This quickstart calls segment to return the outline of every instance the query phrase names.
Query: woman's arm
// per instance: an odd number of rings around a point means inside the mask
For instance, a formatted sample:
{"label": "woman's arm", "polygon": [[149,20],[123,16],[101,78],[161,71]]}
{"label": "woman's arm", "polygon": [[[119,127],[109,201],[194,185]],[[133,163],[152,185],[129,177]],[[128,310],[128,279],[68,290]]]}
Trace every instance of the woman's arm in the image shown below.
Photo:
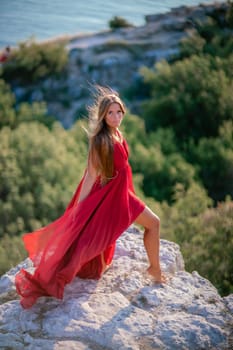
{"label": "woman's arm", "polygon": [[89,159],[88,162],[87,170],[83,181],[80,193],[78,200],[78,204],[79,203],[86,198],[89,194],[96,180],[97,176],[98,176],[97,171]]}

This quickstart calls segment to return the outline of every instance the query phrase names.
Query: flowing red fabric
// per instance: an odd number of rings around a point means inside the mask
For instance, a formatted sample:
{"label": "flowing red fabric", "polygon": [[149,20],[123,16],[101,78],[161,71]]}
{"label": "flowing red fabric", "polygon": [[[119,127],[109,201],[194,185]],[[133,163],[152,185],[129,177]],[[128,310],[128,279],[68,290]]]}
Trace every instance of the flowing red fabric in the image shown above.
{"label": "flowing red fabric", "polygon": [[15,278],[16,289],[21,298],[21,305],[25,308],[30,308],[40,296],[53,296],[62,300],[65,285],[73,280],[75,276],[86,278],[97,279],[101,277],[102,269],[101,254],[104,254],[104,259],[107,265],[111,263],[114,253],[116,240],[135,220],[144,209],[145,205],[135,194],[132,179],[132,172],[128,160],[128,147],[125,139],[122,143],[118,142],[114,143],[114,176],[106,185],[102,186],[98,178],[95,183],[89,195],[78,204],[78,199],[83,181],[84,175],[63,215],[45,227],[23,236],[24,244],[35,267],[33,275],[22,268]]}

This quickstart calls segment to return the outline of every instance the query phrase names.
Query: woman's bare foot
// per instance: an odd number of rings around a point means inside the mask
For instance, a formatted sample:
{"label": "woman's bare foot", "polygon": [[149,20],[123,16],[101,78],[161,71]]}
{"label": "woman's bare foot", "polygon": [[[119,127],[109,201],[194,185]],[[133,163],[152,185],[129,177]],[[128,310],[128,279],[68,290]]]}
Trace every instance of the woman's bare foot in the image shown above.
{"label": "woman's bare foot", "polygon": [[103,274],[109,269],[111,265],[105,265],[104,270],[103,268],[102,274]]}
{"label": "woman's bare foot", "polygon": [[162,273],[160,269],[156,269],[152,266],[149,266],[148,270],[147,268],[147,272],[153,277],[154,277],[156,283],[166,283],[167,281],[167,280],[166,276]]}

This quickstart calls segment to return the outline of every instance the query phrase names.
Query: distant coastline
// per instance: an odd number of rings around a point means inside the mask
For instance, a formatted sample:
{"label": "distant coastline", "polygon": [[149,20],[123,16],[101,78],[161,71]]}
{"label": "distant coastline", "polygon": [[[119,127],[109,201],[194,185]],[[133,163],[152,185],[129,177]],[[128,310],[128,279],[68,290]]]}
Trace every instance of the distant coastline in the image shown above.
{"label": "distant coastline", "polygon": [[[167,13],[173,8],[184,6],[188,7],[197,6],[201,3],[206,4],[214,3],[214,0],[167,0],[163,2],[156,0],[139,0],[133,8],[125,1],[121,4],[121,0],[117,3],[110,0],[102,12],[97,0],[89,0],[88,7],[81,3],[68,0],[63,4],[56,4],[56,0],[52,3],[45,0],[41,0],[39,3],[35,0],[29,2],[22,0],[19,7],[18,0],[1,0],[0,9],[1,13],[0,30],[1,34],[0,43],[0,49],[8,45],[12,47],[17,47],[19,42],[25,41],[32,37],[39,42],[55,41],[60,40],[65,37],[69,38],[96,33],[108,30],[108,22],[113,16],[117,15],[124,18],[137,27],[145,25],[145,16],[149,14],[162,14]],[[218,3],[224,2],[224,0],[219,0]]]}
{"label": "distant coastline", "polygon": [[[72,49],[72,44],[70,45],[68,44],[81,40],[86,40],[97,37],[102,36],[107,36],[111,37],[111,33],[115,33],[109,28],[105,29],[88,32],[76,32],[72,34],[70,33],[59,34],[52,37],[42,39],[32,36],[26,39],[21,42],[25,42],[31,39],[35,41],[36,43],[40,44],[59,43],[67,45],[67,49],[68,48]],[[192,11],[204,7],[210,8],[227,3],[227,0],[214,1],[212,0],[207,3],[199,1],[199,5],[193,5],[189,6],[185,4],[177,7],[170,8],[170,10],[166,12],[162,13],[157,13],[149,14],[144,16],[144,25],[134,25],[134,27],[139,29],[147,26],[147,18],[166,18],[169,14],[173,13],[177,13],[179,15],[181,11],[186,12]],[[19,46],[17,45],[11,45],[12,48],[15,49]],[[4,46],[0,47],[0,51],[4,49]]]}
{"label": "distant coastline", "polygon": [[[181,6],[163,14],[148,15],[145,19],[146,25],[119,29],[100,31],[93,33],[80,33],[62,36],[37,42],[41,43],[64,42],[69,55],[66,70],[66,75],[62,81],[48,76],[33,85],[25,86],[14,84],[14,91],[17,101],[27,100],[31,102],[38,101],[46,101],[49,115],[55,115],[62,123],[64,127],[69,128],[82,113],[88,101],[89,92],[87,88],[88,82],[97,82],[103,85],[112,85],[117,91],[122,91],[130,86],[137,86],[140,80],[139,68],[143,66],[153,67],[155,63],[161,60],[169,60],[179,53],[179,45],[181,40],[190,35],[195,29],[195,21],[204,21],[214,11],[225,12],[227,7],[227,2],[195,6]],[[130,109],[137,113],[137,101],[131,101]]]}

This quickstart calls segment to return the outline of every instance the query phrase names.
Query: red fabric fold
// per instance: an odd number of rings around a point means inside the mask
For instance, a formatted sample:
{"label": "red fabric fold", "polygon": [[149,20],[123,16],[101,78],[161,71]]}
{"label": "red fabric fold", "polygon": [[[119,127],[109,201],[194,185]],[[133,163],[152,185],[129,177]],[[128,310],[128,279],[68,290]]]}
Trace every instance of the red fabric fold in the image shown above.
{"label": "red fabric fold", "polygon": [[31,274],[23,269],[17,274],[15,279],[16,289],[21,298],[21,305],[25,308],[31,307],[40,296],[53,296],[62,300],[65,285],[73,280],[75,276],[96,279],[100,278],[103,268],[100,254],[104,254],[105,263],[109,265],[113,258],[116,241],[121,234],[134,222],[137,217],[145,208],[145,204],[135,195],[133,186],[131,169],[128,163],[128,148],[125,140],[121,143],[114,143],[114,176],[106,185],[102,186],[98,178],[89,195],[82,202],[78,203],[79,195],[83,181],[82,179],[63,215],[52,223],[36,231],[23,236],[24,244],[35,267],[35,272]]}

